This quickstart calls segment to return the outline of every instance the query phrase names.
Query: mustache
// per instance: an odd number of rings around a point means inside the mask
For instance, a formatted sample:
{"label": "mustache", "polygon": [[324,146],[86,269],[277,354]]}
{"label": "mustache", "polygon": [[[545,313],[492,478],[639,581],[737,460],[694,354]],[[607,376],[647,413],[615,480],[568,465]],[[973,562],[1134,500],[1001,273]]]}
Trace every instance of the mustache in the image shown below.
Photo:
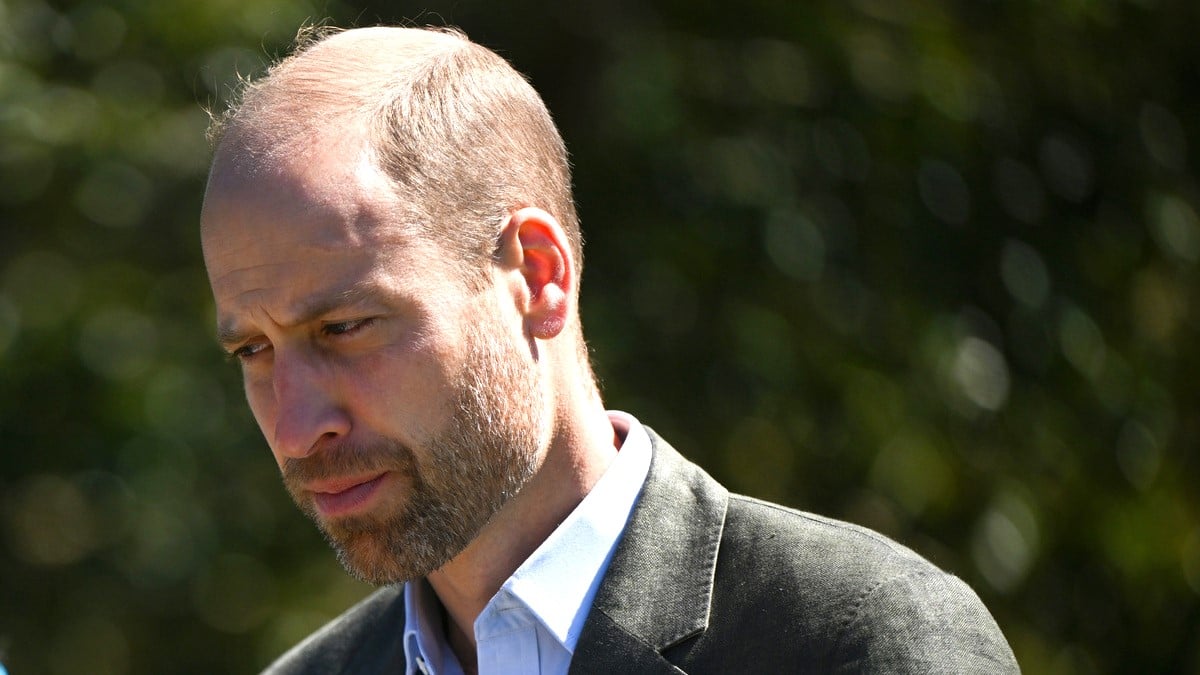
{"label": "mustache", "polygon": [[361,473],[369,473],[377,470],[402,468],[408,470],[413,464],[413,455],[408,447],[393,439],[370,445],[340,445],[322,449],[305,457],[286,459],[281,469],[284,482],[289,486],[298,487],[306,482]]}

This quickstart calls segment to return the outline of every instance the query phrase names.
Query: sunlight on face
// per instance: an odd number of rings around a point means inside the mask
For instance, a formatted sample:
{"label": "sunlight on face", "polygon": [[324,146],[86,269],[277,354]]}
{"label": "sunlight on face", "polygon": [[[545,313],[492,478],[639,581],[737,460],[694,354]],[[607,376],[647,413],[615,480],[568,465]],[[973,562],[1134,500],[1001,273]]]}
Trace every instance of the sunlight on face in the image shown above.
{"label": "sunlight on face", "polygon": [[[452,396],[454,411],[446,426],[415,451],[394,440],[370,447],[340,447],[300,459],[290,459],[283,467],[285,484],[298,506],[315,521],[350,574],[370,583],[386,584],[419,578],[442,566],[465,548],[500,508],[522,488],[537,469],[540,442],[546,421],[536,368],[531,358],[500,330],[499,320],[478,322],[468,329],[466,360]],[[406,493],[383,503],[369,514],[326,520],[321,518],[301,486],[305,481],[387,469],[399,477]]]}

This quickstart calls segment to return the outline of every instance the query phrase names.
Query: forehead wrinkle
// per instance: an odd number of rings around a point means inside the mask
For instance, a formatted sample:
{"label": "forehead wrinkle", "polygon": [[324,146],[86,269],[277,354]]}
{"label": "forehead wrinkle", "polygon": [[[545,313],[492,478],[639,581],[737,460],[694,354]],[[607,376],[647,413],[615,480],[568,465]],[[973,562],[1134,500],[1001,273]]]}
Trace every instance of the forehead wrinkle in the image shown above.
{"label": "forehead wrinkle", "polygon": [[[266,278],[270,279],[271,272],[275,268],[293,266],[300,264],[311,264],[310,262],[293,259],[259,264],[227,270],[212,278],[211,284],[219,298],[221,289],[228,285],[246,277],[252,277],[256,279]],[[252,289],[234,295],[243,295],[248,292],[254,292],[262,289]],[[213,262],[219,261],[220,257],[214,257]],[[251,282],[250,286],[257,286]],[[329,250],[334,250],[331,246]]]}
{"label": "forehead wrinkle", "polygon": [[[418,237],[411,236],[412,228],[395,208],[375,200],[351,200],[342,206],[323,204],[306,208],[299,221],[282,219],[269,204],[252,205],[249,211],[234,211],[233,201],[227,208],[231,215],[205,233],[204,250],[211,283],[218,297],[224,287],[276,285],[299,265],[308,268],[325,260],[335,264],[349,252],[356,252],[370,262],[413,245]],[[249,249],[265,252],[291,251],[292,255],[285,259],[238,265]],[[254,211],[268,214],[264,219],[255,218]],[[303,221],[319,223],[317,227],[308,227]]]}
{"label": "forehead wrinkle", "polygon": [[[215,162],[207,190],[202,241],[211,284],[218,301],[218,338],[224,345],[252,336],[255,318],[276,326],[300,323],[322,308],[342,307],[361,301],[371,285],[381,288],[402,269],[424,269],[430,252],[418,225],[423,219],[398,194],[367,152],[352,143],[332,142],[318,144],[328,152],[312,161],[278,157],[248,170],[237,162],[236,142],[229,143]],[[286,250],[287,260],[275,257]]]}
{"label": "forehead wrinkle", "polygon": [[[272,318],[272,322],[283,328],[301,325],[311,322],[336,311],[372,303],[384,304],[384,291],[378,280],[369,277],[355,280],[341,288],[326,288],[315,291],[301,298],[284,310],[288,313],[280,318]],[[220,344],[234,344],[245,340],[249,335],[249,330],[241,326],[237,316],[227,316],[218,320],[217,337]],[[260,303],[257,309],[262,315],[270,317],[270,313],[265,306]]]}

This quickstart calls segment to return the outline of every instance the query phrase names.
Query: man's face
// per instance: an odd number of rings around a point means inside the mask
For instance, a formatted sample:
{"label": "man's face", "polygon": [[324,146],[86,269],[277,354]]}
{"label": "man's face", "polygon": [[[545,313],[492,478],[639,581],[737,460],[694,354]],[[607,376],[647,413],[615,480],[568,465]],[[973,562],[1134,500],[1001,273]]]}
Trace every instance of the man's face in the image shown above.
{"label": "man's face", "polygon": [[533,474],[542,458],[547,421],[535,363],[529,352],[515,307],[505,301],[499,282],[482,291],[468,291],[435,246],[396,224],[392,193],[376,170],[343,145],[310,162],[285,161],[244,173],[217,157],[202,216],[204,256],[214,294],[222,345],[241,362],[247,399],[295,501],[319,525],[350,572],[370,582],[385,583],[421,577],[455,557]]}

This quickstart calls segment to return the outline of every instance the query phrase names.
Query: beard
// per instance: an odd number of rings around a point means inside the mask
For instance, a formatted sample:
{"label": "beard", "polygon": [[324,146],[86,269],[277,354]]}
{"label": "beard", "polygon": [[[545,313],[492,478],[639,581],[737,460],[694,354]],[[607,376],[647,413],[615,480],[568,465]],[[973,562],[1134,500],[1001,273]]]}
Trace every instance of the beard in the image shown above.
{"label": "beard", "polygon": [[[516,495],[537,470],[546,413],[534,363],[512,341],[494,330],[488,331],[483,320],[469,329],[467,358],[452,397],[453,410],[446,426],[422,445],[419,463],[413,450],[393,438],[368,446],[336,446],[308,457],[289,460],[283,467],[284,484],[297,505],[316,523],[348,573],[365,582],[382,585],[418,579],[443,566],[466,547],[505,504]],[[310,496],[301,486],[309,480],[384,471],[390,471],[404,494],[378,495],[380,503],[375,512],[327,520],[320,519]]]}

